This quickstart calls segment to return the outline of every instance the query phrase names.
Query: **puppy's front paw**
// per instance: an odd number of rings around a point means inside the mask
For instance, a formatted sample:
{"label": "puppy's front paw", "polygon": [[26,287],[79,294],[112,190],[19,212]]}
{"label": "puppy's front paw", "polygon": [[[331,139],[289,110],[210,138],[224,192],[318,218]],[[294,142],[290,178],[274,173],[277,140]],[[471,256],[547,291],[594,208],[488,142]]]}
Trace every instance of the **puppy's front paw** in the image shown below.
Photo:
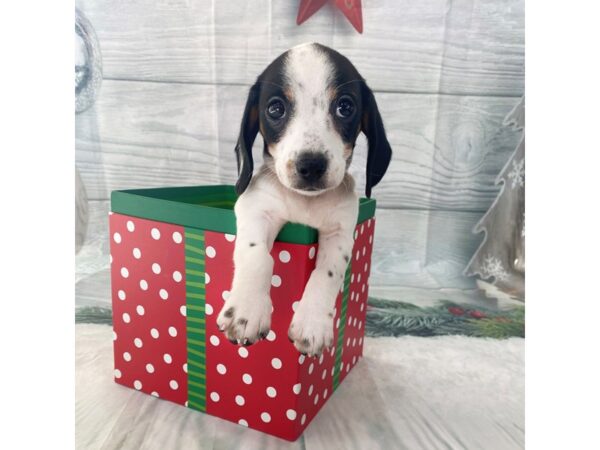
{"label": "puppy's front paw", "polygon": [[333,312],[318,308],[312,307],[311,303],[304,300],[300,303],[294,315],[288,331],[288,336],[298,351],[309,356],[320,356],[324,349],[333,345]]}
{"label": "puppy's front paw", "polygon": [[266,337],[270,329],[272,305],[271,300],[268,295],[264,296],[259,295],[249,296],[242,296],[232,292],[220,312],[217,319],[217,324],[220,330],[225,332],[227,338],[233,343],[245,345],[250,345]]}

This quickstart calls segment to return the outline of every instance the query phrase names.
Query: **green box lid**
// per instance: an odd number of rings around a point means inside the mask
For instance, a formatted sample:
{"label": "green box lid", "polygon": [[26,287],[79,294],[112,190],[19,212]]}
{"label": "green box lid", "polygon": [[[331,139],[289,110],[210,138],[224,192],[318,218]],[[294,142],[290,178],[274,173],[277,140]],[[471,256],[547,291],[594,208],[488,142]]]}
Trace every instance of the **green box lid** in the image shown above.
{"label": "green box lid", "polygon": [[[197,186],[123,190],[111,192],[111,211],[116,213],[189,227],[231,234],[236,234],[236,221],[233,207],[237,199],[234,187],[230,185],[215,185],[211,186]],[[318,233],[316,229],[295,223],[288,223],[282,229],[277,237],[278,241],[302,244],[309,244],[318,242]],[[376,203],[374,199],[360,198],[358,224],[374,216]]]}

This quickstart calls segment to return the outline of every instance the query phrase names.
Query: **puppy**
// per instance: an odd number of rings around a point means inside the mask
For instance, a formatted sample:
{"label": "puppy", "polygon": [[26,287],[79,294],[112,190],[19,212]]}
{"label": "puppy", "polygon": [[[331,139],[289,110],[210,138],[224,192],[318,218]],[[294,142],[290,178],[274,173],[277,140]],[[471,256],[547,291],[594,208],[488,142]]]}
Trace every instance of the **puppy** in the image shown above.
{"label": "puppy", "polygon": [[[373,93],[349,60],[337,52],[320,44],[312,43],[293,47],[273,61],[258,78],[250,90],[244,112],[236,151],[239,178],[236,187],[239,198],[235,206],[237,233],[234,254],[234,275],[229,297],[218,315],[217,324],[230,341],[247,346],[267,336],[270,328],[272,305],[269,293],[274,262],[270,254],[274,240],[285,222],[296,222],[316,228],[319,233],[316,266],[310,277],[289,328],[288,336],[300,353],[317,356],[333,343],[334,329],[333,319],[336,296],[340,289],[353,247],[353,235],[358,213],[358,199],[353,178],[347,173],[359,133],[363,132],[368,140],[368,153],[366,169],[366,196],[370,197],[372,188],[382,179],[391,159],[391,151]],[[259,131],[264,139],[264,164],[253,177],[252,146]]]}

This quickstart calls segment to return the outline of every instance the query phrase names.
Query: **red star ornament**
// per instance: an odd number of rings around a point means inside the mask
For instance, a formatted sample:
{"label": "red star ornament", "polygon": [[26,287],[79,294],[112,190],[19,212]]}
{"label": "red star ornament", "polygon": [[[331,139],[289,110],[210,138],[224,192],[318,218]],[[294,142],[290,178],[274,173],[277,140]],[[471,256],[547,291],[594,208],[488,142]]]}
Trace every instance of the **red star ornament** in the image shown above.
{"label": "red star ornament", "polygon": [[[335,0],[336,7],[341,10],[350,22],[359,33],[363,33],[363,25],[361,0]],[[300,25],[310,17],[323,6],[329,0],[301,0],[298,12],[297,20],[297,24]]]}

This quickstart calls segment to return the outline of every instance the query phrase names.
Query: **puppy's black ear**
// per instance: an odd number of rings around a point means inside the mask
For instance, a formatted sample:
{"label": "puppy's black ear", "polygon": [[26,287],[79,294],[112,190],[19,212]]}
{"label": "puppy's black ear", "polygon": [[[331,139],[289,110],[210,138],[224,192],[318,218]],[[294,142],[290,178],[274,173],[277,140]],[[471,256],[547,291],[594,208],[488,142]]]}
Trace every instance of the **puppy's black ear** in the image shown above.
{"label": "puppy's black ear", "polygon": [[243,116],[238,141],[235,148],[237,160],[238,174],[238,179],[235,187],[237,195],[241,195],[245,190],[250,182],[253,172],[253,164],[252,147],[259,129],[259,116],[258,105],[260,90],[260,85],[257,81],[250,89]]}
{"label": "puppy's black ear", "polygon": [[368,150],[366,170],[366,183],[365,192],[367,197],[370,198],[372,189],[383,177],[390,163],[392,152],[390,145],[387,139],[382,120],[377,105],[375,98],[370,88],[363,81],[362,86],[363,114],[361,123],[362,131],[366,135],[368,142]]}

